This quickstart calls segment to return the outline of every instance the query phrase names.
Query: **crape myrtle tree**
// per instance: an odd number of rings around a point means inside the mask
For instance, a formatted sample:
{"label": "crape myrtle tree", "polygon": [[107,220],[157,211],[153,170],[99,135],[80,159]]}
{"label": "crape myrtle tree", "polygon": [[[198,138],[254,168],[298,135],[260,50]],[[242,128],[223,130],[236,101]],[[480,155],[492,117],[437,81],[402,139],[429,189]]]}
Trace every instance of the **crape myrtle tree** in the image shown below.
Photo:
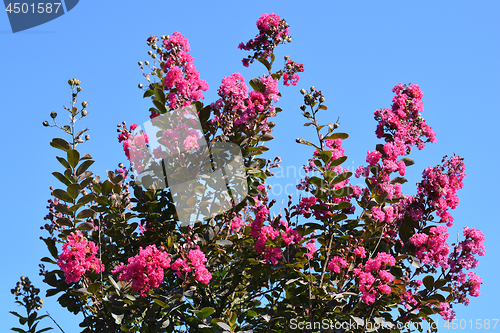
{"label": "crape myrtle tree", "polygon": [[[475,255],[484,255],[483,234],[478,229],[465,227],[461,238],[451,245],[446,242],[454,220],[449,211],[458,205],[457,191],[462,188],[466,170],[460,156],[444,157],[440,165],[425,168],[414,195],[404,195],[402,189],[406,168],[414,163],[408,156],[413,148],[423,149],[425,144],[436,141],[434,132],[422,117],[422,91],[417,84],[396,84],[391,107],[375,111],[376,135],[382,141],[367,152],[366,164],[359,166],[354,175],[367,185],[362,187],[349,184],[353,174],[341,165],[347,160],[342,144],[349,135],[338,132],[339,123],[318,124],[317,115],[327,109],[324,93],[313,87],[301,90],[304,102],[300,109],[314,140],[296,139],[297,143],[311,147],[311,157],[304,167],[307,175],[296,187],[303,192],[298,201],[290,195],[283,214],[270,213],[276,200],[268,198],[266,182],[282,160],[261,158],[270,149],[264,144],[273,139],[273,117],[282,110],[275,105],[282,96],[278,88],[280,80],[285,86],[296,85],[304,66],[286,56],[280,69],[276,70],[275,47],[292,41],[287,22],[275,14],[263,14],[257,21],[258,35],[238,47],[251,53],[243,61],[244,67],[260,62],[268,72],[247,82],[239,72],[225,77],[217,91],[219,99],[208,105],[201,103],[208,86],[195,69],[188,41],[182,34],[147,38],[150,61],[138,62],[147,83],[138,85],[153,104],[148,113],[152,118],[185,108],[196,110],[203,129],[203,134],[189,133],[179,144],[187,149],[178,155],[178,173],[196,171],[186,161],[200,150],[200,139],[211,145],[230,142],[240,146],[247,176],[248,194],[244,201],[209,219],[188,224],[181,223],[167,179],[157,173],[138,179],[125,165],[101,178],[90,171],[94,162],[91,156],[78,150],[77,146],[90,138],[85,129],[78,130],[75,123],[87,115],[88,102],[77,103],[82,88],[79,81],[71,78],[72,102],[66,109],[71,122],[63,127],[56,123],[57,114],[52,113],[53,125],[69,135],[70,139],[54,138],[50,144],[61,152],[57,158],[62,167],[52,174],[62,183],[51,189],[44,239],[51,256],[42,258],[41,273],[49,287],[47,297],[57,295],[59,303],[71,312],[83,314],[82,332],[292,332],[291,321],[300,322],[303,331],[318,331],[318,323],[328,319],[331,331],[365,332],[371,323],[381,323],[380,332],[402,332],[394,323],[433,323],[433,315],[441,315],[446,321],[454,318],[453,304],[469,304],[469,296],[479,296],[482,279],[470,270],[479,265]],[[118,127],[119,139],[133,167],[139,168],[153,142],[155,159],[165,157],[162,149],[181,137],[175,130],[165,131],[153,139],[133,125],[122,122]],[[195,183],[201,194],[210,180]],[[355,327],[341,328],[344,322],[357,322]]]}

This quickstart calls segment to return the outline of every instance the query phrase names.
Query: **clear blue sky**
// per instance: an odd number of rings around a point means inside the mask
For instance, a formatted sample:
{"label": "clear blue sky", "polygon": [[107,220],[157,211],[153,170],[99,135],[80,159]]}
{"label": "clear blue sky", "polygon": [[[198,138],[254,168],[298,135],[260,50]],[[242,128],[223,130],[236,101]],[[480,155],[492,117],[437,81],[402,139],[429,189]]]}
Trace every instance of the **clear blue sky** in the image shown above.
{"label": "clear blue sky", "polygon": [[[18,323],[7,311],[16,309],[10,290],[22,274],[29,276],[44,294],[46,287],[38,276],[38,260],[49,253],[39,236],[44,234],[39,228],[43,223],[50,186],[58,183],[50,173],[61,169],[54,155],[59,152],[49,146],[50,138],[62,135],[58,130],[44,128],[41,124],[53,110],[63,115],[62,105],[70,105],[70,90],[66,80],[74,77],[81,80],[83,89],[79,102],[87,99],[89,115],[79,126],[90,127],[91,140],[81,146],[82,152],[88,152],[97,160],[92,169],[101,176],[126,160],[116,137],[116,124],[122,121],[141,124],[148,119],[149,102],[143,99],[137,84],[144,83],[137,62],[148,60],[146,41],[147,36],[182,32],[189,40],[197,68],[210,87],[205,99],[207,103],[214,101],[222,77],[240,71],[247,80],[263,73],[264,67],[256,64],[245,69],[240,61],[247,53],[237,49],[238,43],[254,37],[256,32],[255,22],[260,14],[275,12],[290,23],[294,43],[277,48],[277,61],[287,54],[296,61],[304,63],[305,70],[297,87],[282,87],[283,99],[277,104],[285,110],[276,117],[275,140],[269,145],[274,155],[281,155],[284,166],[300,167],[311,154],[310,150],[295,143],[295,137],[313,138],[312,129],[303,127],[299,107],[302,103],[299,89],[314,86],[325,94],[329,110],[323,113],[321,120],[333,123],[340,115],[341,129],[351,135],[344,145],[348,159],[346,166],[363,165],[367,150],[373,150],[377,142],[373,114],[376,109],[390,106],[393,86],[399,82],[419,84],[424,93],[424,117],[436,132],[438,141],[412,153],[416,164],[408,169],[409,182],[402,187],[405,193],[412,194],[424,168],[439,163],[443,155],[455,153],[465,158],[467,175],[464,188],[459,192],[460,206],[452,212],[456,223],[450,230],[450,242],[466,226],[479,228],[485,233],[487,252],[476,271],[484,279],[480,297],[471,299],[471,305],[455,307],[458,319],[470,320],[499,318],[498,305],[498,217],[496,192],[500,186],[497,170],[500,163],[498,154],[500,114],[498,99],[500,89],[499,2],[431,1],[408,2],[328,1],[321,2],[275,1],[230,2],[152,1],[81,1],[72,11],[53,21],[23,32],[12,34],[6,13],[0,13],[0,59],[1,69],[0,110],[5,129],[0,134],[2,158],[0,173],[4,178],[0,199],[4,229],[0,243],[4,263],[0,279],[0,325],[3,332]],[[53,298],[48,298],[43,309],[48,310],[68,333],[78,331],[76,318],[61,308]],[[289,179],[278,179],[279,184],[297,183],[292,173]]]}

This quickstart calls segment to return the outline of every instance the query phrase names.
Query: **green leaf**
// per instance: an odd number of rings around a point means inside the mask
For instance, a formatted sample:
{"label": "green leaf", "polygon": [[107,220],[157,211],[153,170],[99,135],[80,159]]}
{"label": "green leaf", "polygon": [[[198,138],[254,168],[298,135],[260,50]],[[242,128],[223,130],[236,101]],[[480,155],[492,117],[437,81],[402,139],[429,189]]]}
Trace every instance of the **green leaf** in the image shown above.
{"label": "green leaf", "polygon": [[80,165],[76,171],[76,175],[78,176],[80,175],[88,169],[94,162],[93,160],[86,160]]}
{"label": "green leaf", "polygon": [[[18,328],[11,328],[11,330],[16,332],[23,333],[29,333],[24,330],[19,328]],[[23,323],[22,325],[24,325]]]}
{"label": "green leaf", "polygon": [[55,289],[48,289],[46,292],[46,297],[54,296],[55,295],[59,293],[60,291],[61,293],[61,290]]}
{"label": "green leaf", "polygon": [[341,188],[337,190],[333,191],[334,197],[337,198],[347,196],[353,193],[354,191],[352,187],[348,186]]}
{"label": "green leaf", "polygon": [[400,160],[404,162],[406,166],[410,166],[414,164],[414,160],[408,157],[404,157],[406,158],[403,158]]}
{"label": "green leaf", "polygon": [[71,169],[70,165],[69,165],[68,161],[65,161],[67,160],[61,157],[56,156],[56,157],[61,164],[67,169]]}
{"label": "green leaf", "polygon": [[93,217],[97,214],[96,213],[93,209],[83,209],[77,216],[77,218],[84,218]]}
{"label": "green leaf", "polygon": [[62,174],[58,172],[53,172],[52,174],[60,181],[67,186],[71,185],[72,184],[70,180],[69,180]]}
{"label": "green leaf", "polygon": [[99,282],[95,282],[88,286],[87,291],[90,293],[95,294],[97,290],[101,287],[101,283]]}
{"label": "green leaf", "polygon": [[69,218],[63,217],[59,218],[56,221],[58,224],[66,226],[73,227],[73,223],[72,222]]}
{"label": "green leaf", "polygon": [[351,172],[345,172],[339,175],[334,179],[332,183],[335,184],[339,183],[346,180],[347,179],[352,176],[353,173]]}
{"label": "green leaf", "polygon": [[41,260],[41,261],[50,263],[55,264],[57,263],[53,260],[47,257],[43,257]]}
{"label": "green leaf", "polygon": [[88,222],[84,222],[80,223],[77,227],[78,230],[86,230],[88,231],[93,229],[94,227],[92,223]]}
{"label": "green leaf", "polygon": [[80,159],[80,155],[78,151],[74,149],[71,149],[67,151],[67,159],[71,167],[75,168],[77,164],[78,164]]}
{"label": "green leaf", "polygon": [[254,317],[258,315],[257,314],[256,312],[252,310],[248,310],[246,313],[246,315],[250,317]]}
{"label": "green leaf", "polygon": [[256,91],[260,91],[265,89],[265,87],[261,80],[257,78],[252,78],[249,83],[252,88]]}
{"label": "green leaf", "polygon": [[337,132],[327,136],[327,137],[324,138],[324,140],[331,139],[346,139],[350,136],[346,133]]}
{"label": "green leaf", "polygon": [[108,180],[106,180],[102,185],[102,194],[106,196],[111,192],[113,188],[113,184]]}
{"label": "green leaf", "polygon": [[145,91],[145,92],[143,96],[143,98],[149,97],[153,95],[154,95],[154,91],[152,89]]}
{"label": "green leaf", "polygon": [[223,329],[227,331],[231,332],[231,327],[227,324],[223,322],[216,322],[217,325]]}
{"label": "green leaf", "polygon": [[441,279],[437,280],[434,284],[435,288],[438,289],[444,286],[447,282],[445,279]]}
{"label": "green leaf", "polygon": [[341,164],[347,160],[347,156],[342,156],[332,161],[331,162],[329,166],[331,167],[329,168],[340,165]]}
{"label": "green leaf", "polygon": [[165,97],[163,90],[164,89],[155,89],[154,92],[156,99],[164,105],[166,100]]}
{"label": "green leaf", "polygon": [[161,113],[166,113],[167,111],[164,104],[157,100],[153,100],[153,103],[160,112]]}
{"label": "green leaf", "polygon": [[28,320],[27,322],[29,327],[31,327],[33,325],[35,318],[36,320],[37,314],[38,313],[34,312],[30,315],[29,314]]}
{"label": "green leaf", "polygon": [[115,319],[115,323],[118,325],[121,324],[122,321],[124,317],[124,314],[118,314],[120,315],[112,313],[111,314],[114,319]]}
{"label": "green leaf", "polygon": [[330,160],[332,157],[332,151],[320,151],[320,156],[324,163],[327,164]]}
{"label": "green leaf", "polygon": [[430,291],[432,291],[434,288],[434,277],[430,275],[428,275],[422,279],[422,281],[425,287]]}
{"label": "green leaf", "polygon": [[51,146],[62,150],[67,151],[71,149],[71,145],[65,140],[61,138],[55,138],[51,140],[50,144]]}
{"label": "green leaf", "polygon": [[193,310],[193,314],[194,312],[197,316],[199,318],[202,320],[206,318],[211,315],[211,314],[215,312],[215,308],[214,310],[212,307],[205,307],[200,310]]}
{"label": "green leaf", "polygon": [[67,189],[67,193],[72,199],[76,199],[80,193],[81,191],[81,189],[79,184],[70,184]]}
{"label": "green leaf", "polygon": [[155,298],[154,301],[157,304],[161,307],[163,308],[167,308],[169,307],[168,304],[167,304],[164,302],[160,300]]}
{"label": "green leaf", "polygon": [[56,204],[54,208],[59,212],[60,212],[67,215],[71,215],[71,212],[65,204]]}
{"label": "green leaf", "polygon": [[72,203],[73,201],[73,199],[69,196],[67,192],[61,189],[56,189],[54,190],[53,191],[53,195],[57,198],[66,202]]}
{"label": "green leaf", "polygon": [[121,285],[120,285],[110,276],[109,275],[109,279],[112,284],[115,288],[117,290],[121,290]]}
{"label": "green leaf", "polygon": [[233,244],[233,242],[229,240],[217,240],[216,243],[217,244],[224,247],[227,246],[229,246]]}
{"label": "green leaf", "polygon": [[9,313],[10,313],[18,317],[18,318],[22,318],[27,320],[27,318],[20,315],[16,312],[12,311],[9,311]]}
{"label": "green leaf", "polygon": [[271,65],[267,59],[263,58],[258,58],[257,60],[263,64],[264,64],[268,71],[271,71]]}
{"label": "green leaf", "polygon": [[80,204],[86,204],[90,202],[95,201],[96,197],[97,196],[93,193],[88,193],[90,194],[85,195],[79,199],[77,203]]}
{"label": "green leaf", "polygon": [[92,156],[90,154],[86,153],[79,159],[82,160],[92,159]]}
{"label": "green leaf", "polygon": [[392,179],[391,184],[393,184],[398,183],[403,184],[409,181],[404,177],[399,177],[399,176]]}

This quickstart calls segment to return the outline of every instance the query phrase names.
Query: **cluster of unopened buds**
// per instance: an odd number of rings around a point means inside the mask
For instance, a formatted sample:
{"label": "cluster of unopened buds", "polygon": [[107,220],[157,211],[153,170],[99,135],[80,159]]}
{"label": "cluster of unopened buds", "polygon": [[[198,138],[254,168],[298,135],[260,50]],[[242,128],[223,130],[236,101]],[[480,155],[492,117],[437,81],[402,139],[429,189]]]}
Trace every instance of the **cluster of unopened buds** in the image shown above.
{"label": "cluster of unopened buds", "polygon": [[45,301],[38,296],[40,289],[36,288],[27,277],[21,276],[20,279],[21,281],[16,283],[16,288],[11,289],[11,293],[15,296],[16,301],[20,297],[24,297],[22,300],[27,308],[32,308],[36,310],[40,310],[44,302]]}

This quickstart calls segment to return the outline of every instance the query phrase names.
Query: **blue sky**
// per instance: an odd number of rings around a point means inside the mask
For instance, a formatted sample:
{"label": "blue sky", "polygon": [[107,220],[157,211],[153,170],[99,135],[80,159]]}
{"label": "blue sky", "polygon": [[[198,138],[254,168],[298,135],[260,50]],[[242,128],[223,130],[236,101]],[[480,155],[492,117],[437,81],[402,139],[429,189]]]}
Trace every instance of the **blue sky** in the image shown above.
{"label": "blue sky", "polygon": [[[91,140],[81,146],[81,152],[89,152],[96,160],[92,170],[101,176],[126,160],[121,147],[116,138],[116,125],[122,121],[141,124],[148,120],[149,103],[136,86],[143,81],[137,62],[148,60],[146,37],[179,31],[189,39],[196,66],[210,87],[205,99],[206,104],[214,101],[222,78],[238,71],[248,80],[264,73],[264,67],[256,64],[246,69],[240,63],[246,52],[237,49],[238,43],[254,37],[257,31],[255,23],[260,14],[275,12],[289,22],[294,42],[276,49],[277,61],[287,54],[294,60],[304,64],[305,70],[297,87],[282,87],[283,98],[278,104],[284,111],[275,118],[274,140],[269,145],[273,155],[282,156],[282,167],[293,166],[297,169],[307,161],[312,151],[294,142],[296,137],[313,138],[312,129],[304,127],[299,107],[302,103],[299,89],[314,86],[325,94],[328,110],[319,117],[322,122],[333,122],[340,116],[341,130],[350,134],[344,145],[348,159],[345,166],[352,167],[363,164],[367,150],[372,150],[377,143],[373,113],[377,109],[391,106],[392,86],[401,82],[419,84],[424,93],[424,117],[437,134],[437,142],[411,154],[416,163],[407,170],[409,182],[403,186],[404,193],[413,194],[424,167],[439,164],[443,155],[455,153],[465,158],[467,176],[464,189],[458,192],[460,206],[452,212],[456,222],[449,232],[451,241],[466,226],[479,228],[486,236],[486,256],[480,258],[480,264],[476,271],[483,279],[480,298],[472,298],[470,306],[455,306],[458,320],[472,321],[498,318],[497,259],[500,252],[496,237],[498,220],[496,191],[500,185],[496,171],[500,162],[498,155],[500,112],[496,99],[499,94],[500,48],[498,41],[500,3],[495,1],[469,2],[462,1],[378,2],[359,1],[343,2],[253,1],[243,6],[238,2],[126,1],[82,1],[70,12],[53,21],[26,31],[12,34],[6,13],[0,14],[0,56],[1,70],[0,110],[5,128],[0,134],[2,158],[0,173],[5,176],[0,197],[4,228],[0,243],[4,259],[0,282],[0,325],[5,331],[18,323],[7,311],[16,309],[10,290],[21,275],[27,275],[45,293],[45,287],[38,275],[38,260],[49,253],[40,238],[50,186],[58,183],[51,173],[61,169],[54,155],[59,152],[49,146],[50,138],[62,135],[58,130],[44,128],[41,124],[53,110],[63,115],[62,105],[70,105],[71,97],[67,80],[74,77],[81,80],[83,89],[79,102],[87,100],[89,116],[79,124],[90,129]],[[77,320],[49,297],[44,306],[67,332],[77,332]],[[298,180],[292,174],[276,181],[283,186]]]}

